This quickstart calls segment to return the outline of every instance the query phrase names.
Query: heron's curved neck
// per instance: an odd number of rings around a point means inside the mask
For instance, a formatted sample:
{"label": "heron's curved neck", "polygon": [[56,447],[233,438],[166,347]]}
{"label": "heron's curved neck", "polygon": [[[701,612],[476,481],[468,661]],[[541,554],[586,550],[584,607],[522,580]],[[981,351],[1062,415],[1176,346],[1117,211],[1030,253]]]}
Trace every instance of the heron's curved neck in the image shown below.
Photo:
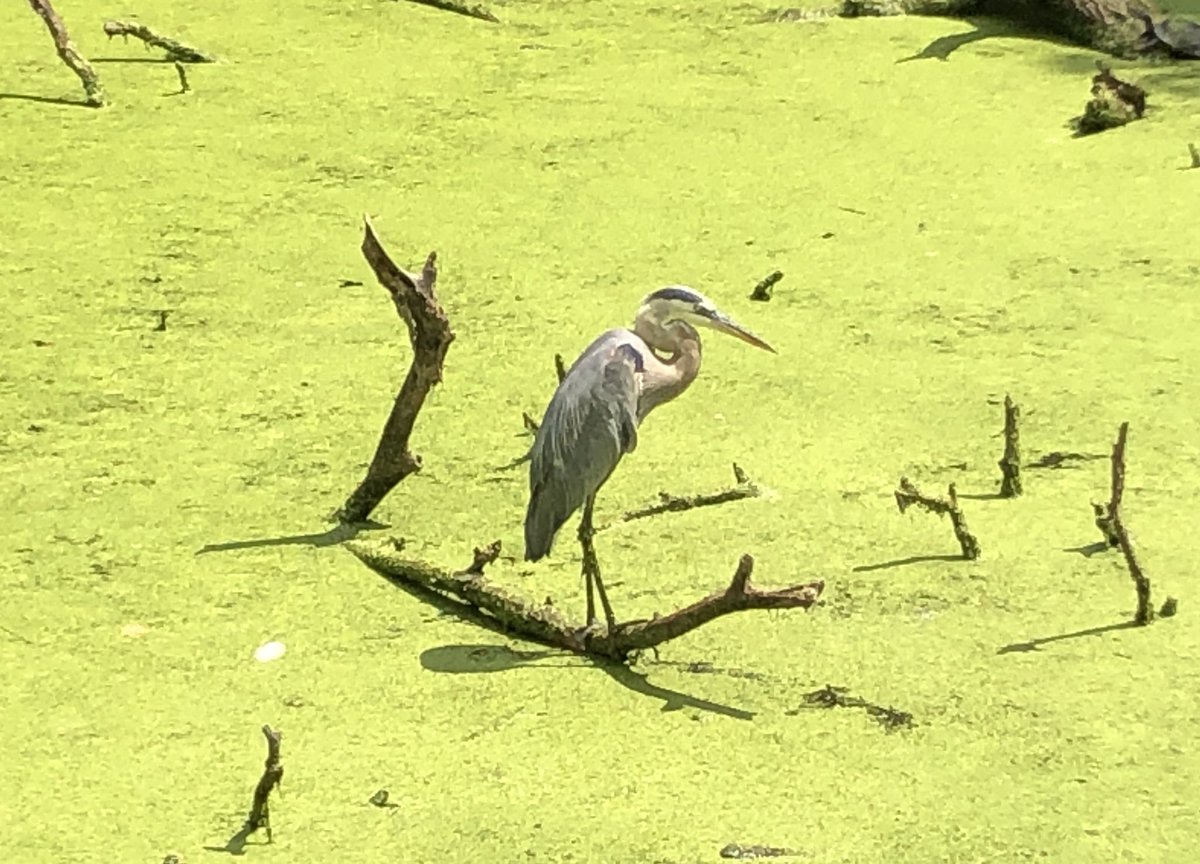
{"label": "heron's curved neck", "polygon": [[663,324],[657,318],[645,312],[638,314],[633,331],[657,354],[646,359],[638,414],[643,418],[655,407],[680,395],[695,379],[700,371],[701,351],[699,334],[689,323],[676,319]]}

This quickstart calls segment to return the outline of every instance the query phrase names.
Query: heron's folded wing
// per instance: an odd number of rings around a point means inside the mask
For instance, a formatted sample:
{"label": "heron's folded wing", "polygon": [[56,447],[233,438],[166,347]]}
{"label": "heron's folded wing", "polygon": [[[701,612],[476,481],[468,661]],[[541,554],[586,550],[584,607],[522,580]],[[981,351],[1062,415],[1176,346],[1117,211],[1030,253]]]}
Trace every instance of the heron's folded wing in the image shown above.
{"label": "heron's folded wing", "polygon": [[638,385],[636,375],[636,360],[623,345],[608,345],[580,359],[561,384],[545,414],[535,442],[531,468],[531,490],[535,493],[548,494],[565,510],[564,519],[607,480],[622,456],[636,448]]}

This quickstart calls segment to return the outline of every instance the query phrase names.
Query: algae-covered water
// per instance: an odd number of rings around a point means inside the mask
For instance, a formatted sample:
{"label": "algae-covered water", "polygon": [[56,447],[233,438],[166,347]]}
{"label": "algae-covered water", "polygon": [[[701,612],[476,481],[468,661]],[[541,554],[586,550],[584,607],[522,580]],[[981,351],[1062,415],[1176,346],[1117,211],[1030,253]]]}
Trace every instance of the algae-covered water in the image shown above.
{"label": "algae-covered water", "polygon": [[[9,513],[0,554],[0,851],[11,863],[215,861],[245,817],[265,753],[261,725],[283,730],[284,787],[272,806],[273,844],[258,832],[241,851],[261,861],[712,862],[727,842],[784,847],[811,862],[1192,862],[1200,839],[1195,530],[1200,464],[1199,171],[1188,171],[1187,141],[1200,142],[1200,65],[1113,65],[1150,91],[1148,117],[1123,129],[1077,140],[1064,125],[1085,103],[1096,54],[1004,30],[937,59],[896,62],[973,24],[921,18],[759,25],[760,5],[731,3],[492,2],[499,26],[401,2],[212,4],[147,0],[128,10],[65,0],[56,5],[114,101],[102,112],[62,103],[83,95],[27,6],[7,3],[0,19],[0,399],[0,491]],[[826,579],[825,603],[810,612],[748,612],[717,620],[625,670],[602,668],[447,617],[389,584],[340,547],[307,543],[361,477],[410,356],[407,335],[359,252],[365,211],[401,263],[440,253],[440,294],[458,336],[413,440],[426,465],[376,511],[413,555],[455,569],[484,541],[504,542],[492,579],[581,615],[583,594],[572,527],[547,563],[519,562],[527,475],[495,470],[525,450],[521,412],[539,416],[553,391],[553,353],[574,357],[599,330],[629,323],[643,294],[673,281],[694,285],[778,347],[778,357],[714,336],[692,390],[654,414],[599,500],[602,522],[656,497],[720,489],[737,461],[768,493],[755,500],[630,522],[598,535],[610,596],[622,619],[665,612],[726,584],[741,553],[752,552],[760,586]],[[1131,422],[1125,515],[1159,599],[1180,598],[1178,617],[1129,628],[1135,595],[1117,552],[1096,552],[1090,501],[1108,497],[1107,453],[1122,420]],[[158,53],[104,39],[102,20],[131,16],[219,55],[221,64],[190,67],[188,95]],[[944,519],[897,512],[892,492],[902,473],[933,493],[955,481],[984,556],[965,562]],[[1056,451],[1102,457],[1025,473],[1025,497],[996,499],[1004,394],[1021,403],[1026,462]],[[915,726],[888,732],[864,710],[805,708],[804,695],[827,685],[912,715]],[[750,303],[750,287],[776,268],[786,274],[770,304]],[[271,639],[288,646],[282,659],[258,664],[253,649]],[[381,788],[395,808],[366,803]]]}

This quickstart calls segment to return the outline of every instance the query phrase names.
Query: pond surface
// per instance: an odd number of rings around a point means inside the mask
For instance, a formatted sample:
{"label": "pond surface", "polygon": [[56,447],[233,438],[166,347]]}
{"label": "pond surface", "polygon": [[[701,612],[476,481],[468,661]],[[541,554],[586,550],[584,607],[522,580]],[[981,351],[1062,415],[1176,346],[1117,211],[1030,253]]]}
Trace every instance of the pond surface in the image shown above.
{"label": "pond surface", "polygon": [[[245,817],[265,753],[261,725],[282,729],[285,781],[273,808],[274,844],[255,834],[244,853],[264,861],[708,863],[729,843],[787,848],[811,862],[1192,861],[1196,852],[1200,635],[1194,610],[1200,402],[1200,171],[1188,171],[1187,141],[1200,142],[1200,66],[1113,63],[1151,93],[1145,120],[1077,140],[1065,125],[1084,108],[1095,53],[1003,33],[960,46],[948,58],[897,62],[973,25],[940,18],[753,24],[763,7],[739,3],[493,2],[499,26],[402,2],[243,4],[143,1],[139,19],[225,60],[189,69],[190,94],[158,53],[103,38],[101,12],[64,0],[58,8],[115,103],[101,112],[49,100],[82,97],[30,9],[8,3],[0,19],[0,283],[7,325],[0,332],[0,493],[11,511],[0,556],[1,837],[9,862],[213,861]],[[694,285],[777,347],[776,357],[714,335],[693,388],[654,414],[598,501],[602,523],[657,496],[712,491],[731,483],[734,461],[768,492],[755,500],[629,522],[599,535],[598,550],[618,617],[648,617],[724,587],[746,551],[762,586],[826,579],[824,604],[808,613],[745,613],[721,619],[615,672],[463,623],[391,586],[342,548],[309,544],[361,477],[410,356],[407,335],[359,252],[365,211],[397,260],[415,267],[435,248],[443,265],[438,289],[458,336],[412,442],[426,465],[375,513],[414,555],[453,569],[496,537],[506,550],[490,577],[580,615],[584,599],[572,524],[546,563],[519,561],[527,475],[498,469],[528,448],[520,414],[540,415],[554,388],[553,354],[574,357],[601,329],[630,323],[643,294],[670,282]],[[1108,497],[1108,451],[1123,420],[1131,423],[1125,515],[1159,598],[1180,597],[1179,616],[1130,629],[1135,594],[1118,553],[1098,552],[1089,501]],[[1070,451],[1099,458],[1024,472],[1025,497],[996,499],[1005,393],[1022,405],[1025,461]],[[934,494],[955,482],[983,557],[963,562],[947,520],[897,510],[892,494],[902,474]],[[889,731],[862,708],[807,708],[804,695],[828,686],[911,715],[915,726]],[[785,274],[769,304],[749,302],[751,287],[776,268]],[[254,650],[275,640],[284,654],[258,663]],[[395,808],[367,803],[382,788]]]}

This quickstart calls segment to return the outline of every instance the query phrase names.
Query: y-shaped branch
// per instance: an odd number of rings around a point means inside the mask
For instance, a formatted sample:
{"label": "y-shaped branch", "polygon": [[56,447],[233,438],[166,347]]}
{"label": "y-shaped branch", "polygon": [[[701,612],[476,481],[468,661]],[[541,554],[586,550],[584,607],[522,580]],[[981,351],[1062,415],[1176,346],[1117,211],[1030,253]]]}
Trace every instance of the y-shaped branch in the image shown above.
{"label": "y-shaped branch", "polygon": [[437,275],[435,251],[430,253],[420,276],[408,273],[396,265],[382,246],[368,217],[364,216],[365,233],[361,250],[380,282],[390,293],[397,312],[407,325],[414,354],[409,370],[383,430],[379,443],[365,478],[335,515],[337,521],[347,524],[363,523],[387,494],[404,478],[420,469],[420,458],[409,450],[409,440],[417,417],[430,390],[441,381],[445,356],[455,337],[449,322],[434,293]]}

